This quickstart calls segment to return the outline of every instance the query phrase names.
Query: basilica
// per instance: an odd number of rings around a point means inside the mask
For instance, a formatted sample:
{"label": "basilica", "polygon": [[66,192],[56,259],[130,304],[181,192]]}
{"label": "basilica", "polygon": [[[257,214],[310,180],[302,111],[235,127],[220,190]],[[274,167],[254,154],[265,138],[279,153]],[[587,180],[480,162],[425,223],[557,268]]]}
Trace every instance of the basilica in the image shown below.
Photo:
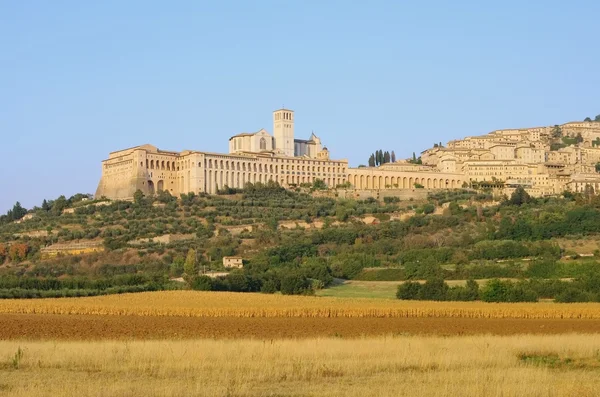
{"label": "basilica", "polygon": [[287,109],[280,109],[273,112],[273,136],[263,129],[253,133],[241,133],[229,138],[229,154],[189,150],[179,152],[164,150],[148,144],[113,152],[102,163],[102,176],[96,192],[96,197],[105,197],[113,199],[129,199],[137,189],[147,194],[153,194],[160,190],[166,190],[175,195],[192,192],[214,194],[225,188],[242,188],[248,183],[266,183],[271,180],[285,187],[297,186],[306,183],[312,183],[318,179],[323,180],[328,188],[347,183],[348,160],[332,160],[326,147],[322,146],[321,141],[313,132],[308,140],[294,139],[294,111]]}

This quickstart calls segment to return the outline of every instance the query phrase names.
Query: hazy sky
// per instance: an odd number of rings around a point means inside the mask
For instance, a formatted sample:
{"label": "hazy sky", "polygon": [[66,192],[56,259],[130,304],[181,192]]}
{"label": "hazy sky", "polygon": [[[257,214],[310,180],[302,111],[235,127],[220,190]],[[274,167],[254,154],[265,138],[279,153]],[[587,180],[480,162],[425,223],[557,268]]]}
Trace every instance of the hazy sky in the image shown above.
{"label": "hazy sky", "polygon": [[112,151],[146,143],[170,150],[189,149],[226,152],[230,135],[264,128],[272,132],[271,112],[283,105],[296,111],[296,137],[307,139],[313,129],[336,158],[348,158],[352,166],[367,162],[369,154],[379,148],[395,151],[399,159],[425,149],[437,142],[507,128],[557,124],[600,114],[600,2],[596,1],[286,1],[16,1],[0,0],[0,129],[3,160],[0,169],[0,212],[4,213],[18,199],[27,209],[49,198],[81,192],[94,193],[101,173],[100,162]]}

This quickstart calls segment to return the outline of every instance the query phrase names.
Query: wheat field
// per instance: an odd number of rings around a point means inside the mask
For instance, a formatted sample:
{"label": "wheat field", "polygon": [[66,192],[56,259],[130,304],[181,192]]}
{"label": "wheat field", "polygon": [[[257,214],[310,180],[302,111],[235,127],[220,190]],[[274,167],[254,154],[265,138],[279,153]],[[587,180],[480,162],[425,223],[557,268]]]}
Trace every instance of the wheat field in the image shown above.
{"label": "wheat field", "polygon": [[571,335],[554,336],[396,337],[359,338],[355,339],[323,338],[295,340],[258,340],[118,341],[73,342],[49,341],[0,341],[0,395],[36,397],[47,396],[247,396],[473,396],[586,397],[597,396],[600,389],[600,338],[596,335]]}
{"label": "wheat field", "polygon": [[397,301],[392,300],[335,298],[216,292],[184,291],[164,291],[79,298],[64,298],[33,300],[0,300],[0,313],[9,314],[64,314],[207,317],[263,318],[276,317],[322,318],[489,318],[550,319],[600,319],[600,303],[557,304],[553,303],[506,303]]}

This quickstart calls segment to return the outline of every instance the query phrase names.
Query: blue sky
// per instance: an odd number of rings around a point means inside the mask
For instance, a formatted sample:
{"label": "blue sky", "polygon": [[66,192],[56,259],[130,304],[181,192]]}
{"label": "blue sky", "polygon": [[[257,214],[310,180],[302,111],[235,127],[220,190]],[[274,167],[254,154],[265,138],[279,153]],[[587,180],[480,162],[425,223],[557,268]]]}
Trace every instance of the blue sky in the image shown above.
{"label": "blue sky", "polygon": [[455,1],[243,1],[101,1],[0,1],[0,128],[3,165],[0,169],[0,212],[4,212],[18,200],[28,208],[61,195],[95,191],[101,172],[100,163],[111,151],[146,143],[170,150],[190,149],[225,152],[230,135],[265,128],[271,132],[271,112],[283,105],[296,111],[296,137],[305,138],[314,130],[337,158],[348,158],[352,166],[367,162],[369,154],[379,148],[395,151],[399,159],[425,149],[435,142],[507,128],[557,124],[600,114],[600,23],[600,1]]}

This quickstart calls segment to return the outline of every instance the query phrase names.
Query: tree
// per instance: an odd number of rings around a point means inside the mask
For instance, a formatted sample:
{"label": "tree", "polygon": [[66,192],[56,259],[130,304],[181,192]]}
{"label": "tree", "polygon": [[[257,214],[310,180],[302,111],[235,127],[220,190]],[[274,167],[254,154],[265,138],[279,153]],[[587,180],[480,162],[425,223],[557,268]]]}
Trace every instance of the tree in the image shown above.
{"label": "tree", "polygon": [[17,201],[12,210],[12,220],[18,220],[22,218],[27,212],[27,210],[21,206],[20,202]]}
{"label": "tree", "polygon": [[442,301],[446,300],[449,288],[448,286],[441,277],[435,277],[427,280],[421,287],[419,293],[419,300],[427,300]]}
{"label": "tree", "polygon": [[190,286],[193,290],[206,291],[210,291],[212,288],[212,280],[209,276],[201,275],[193,278],[190,284]]}
{"label": "tree", "polygon": [[392,150],[390,159],[392,163],[395,163],[396,161],[396,156],[394,151]]}
{"label": "tree", "polygon": [[369,167],[375,167],[375,156],[376,155],[372,154],[371,155],[369,158],[368,163]]}
{"label": "tree", "polygon": [[525,190],[522,186],[518,186],[512,194],[508,202],[511,205],[520,206],[527,203],[531,202],[532,200],[530,196]]}
{"label": "tree", "polygon": [[388,151],[386,151],[383,156],[383,163],[389,163],[390,161],[390,155]]}
{"label": "tree", "polygon": [[584,122],[590,122],[593,120],[589,117],[586,117],[584,120]]}
{"label": "tree", "polygon": [[15,262],[19,262],[25,260],[29,249],[28,245],[23,243],[14,243],[12,244],[11,244],[8,250],[8,255],[11,261]]}
{"label": "tree", "polygon": [[134,200],[134,203],[137,205],[143,205],[144,194],[143,193],[139,188],[138,190],[136,190],[133,196]]}
{"label": "tree", "polygon": [[64,195],[62,195],[53,201],[52,208],[52,213],[55,215],[60,215],[64,209],[68,207],[68,202]]}
{"label": "tree", "polygon": [[599,122],[600,122],[600,114],[596,116],[594,120],[594,121]]}
{"label": "tree", "polygon": [[43,210],[47,212],[50,211],[51,208],[46,199],[44,199],[41,207]]}
{"label": "tree", "polygon": [[413,152],[412,158],[412,162],[415,163],[417,162],[417,160],[415,152]]}
{"label": "tree", "polygon": [[302,294],[310,292],[310,283],[308,279],[303,275],[297,272],[291,272],[284,275],[281,280],[281,285],[280,287],[281,293],[285,295]]}
{"label": "tree", "polygon": [[398,299],[407,300],[417,300],[421,289],[421,285],[417,282],[407,281],[406,282],[398,286],[396,296]]}
{"label": "tree", "polygon": [[198,271],[196,265],[196,251],[193,249],[189,249],[189,250],[184,263],[184,274],[189,277],[197,276]]}
{"label": "tree", "polygon": [[0,264],[2,264],[7,256],[8,256],[8,249],[6,245],[4,244],[0,244]]}
{"label": "tree", "polygon": [[576,139],[576,142],[579,143],[583,142],[584,140],[581,133],[578,133],[575,139]]}
{"label": "tree", "polygon": [[322,179],[315,179],[313,183],[312,188],[316,190],[325,190],[327,189],[327,185],[325,183]]}

